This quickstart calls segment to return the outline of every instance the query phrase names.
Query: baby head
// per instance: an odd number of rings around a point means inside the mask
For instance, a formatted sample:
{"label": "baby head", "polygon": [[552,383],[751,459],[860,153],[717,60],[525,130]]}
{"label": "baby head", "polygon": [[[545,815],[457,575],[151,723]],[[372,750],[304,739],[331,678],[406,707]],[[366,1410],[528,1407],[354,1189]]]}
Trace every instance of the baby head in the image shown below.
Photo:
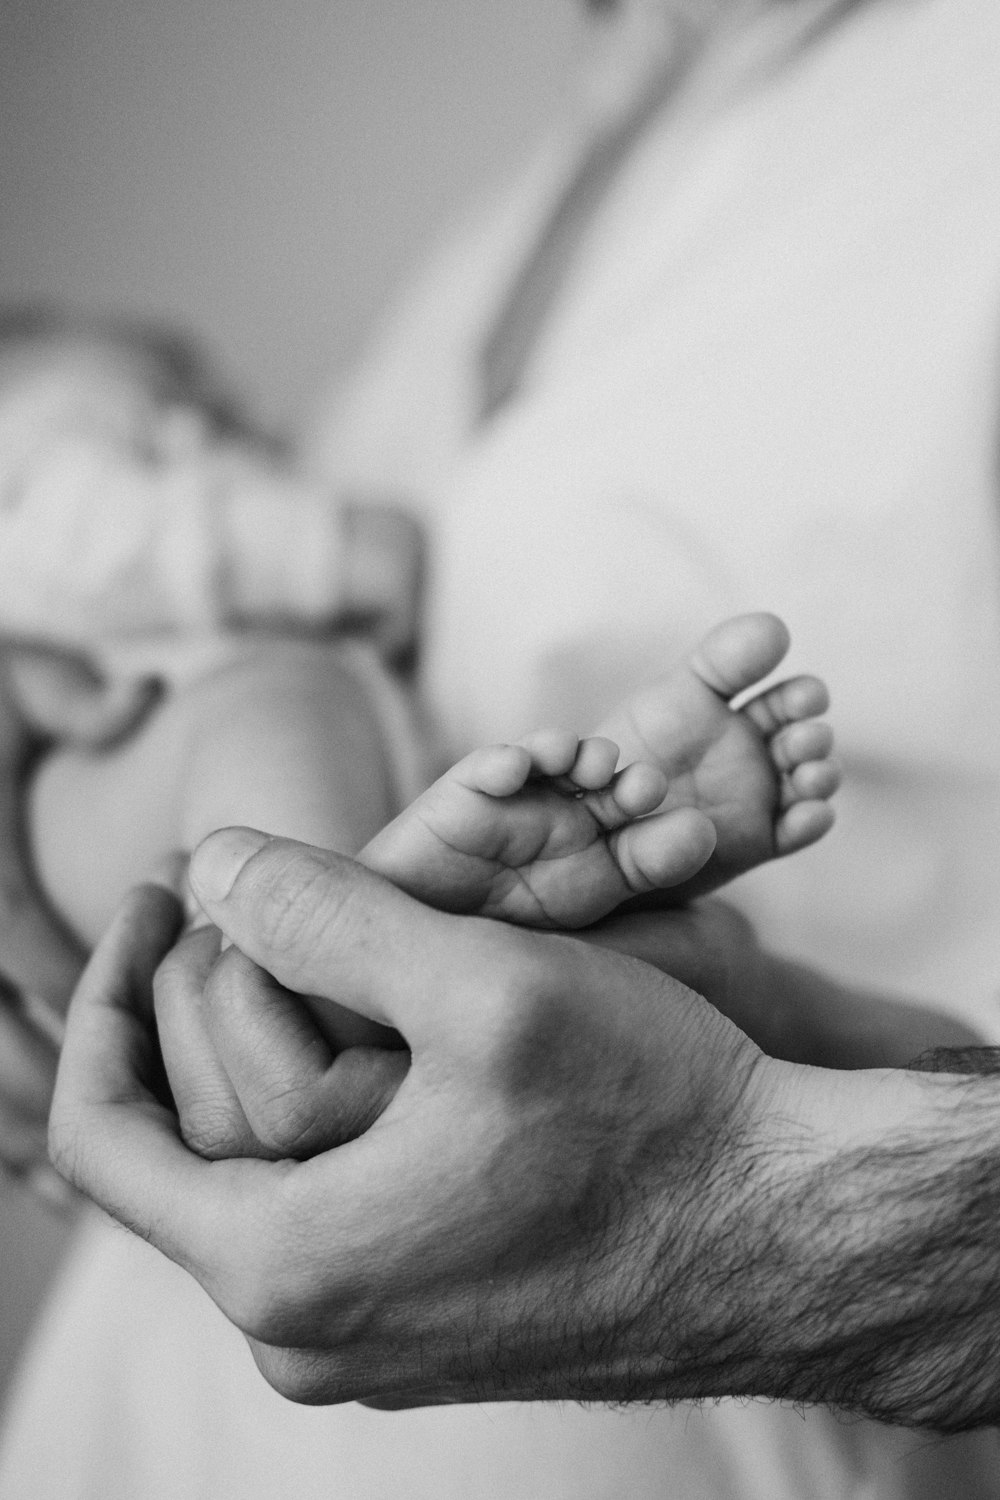
{"label": "baby head", "polygon": [[68,434],[102,438],[154,460],[166,460],[217,440],[251,437],[235,406],[193,344],[171,332],[143,320],[72,312],[46,306],[0,310],[0,463],[5,470],[16,468],[41,445]]}

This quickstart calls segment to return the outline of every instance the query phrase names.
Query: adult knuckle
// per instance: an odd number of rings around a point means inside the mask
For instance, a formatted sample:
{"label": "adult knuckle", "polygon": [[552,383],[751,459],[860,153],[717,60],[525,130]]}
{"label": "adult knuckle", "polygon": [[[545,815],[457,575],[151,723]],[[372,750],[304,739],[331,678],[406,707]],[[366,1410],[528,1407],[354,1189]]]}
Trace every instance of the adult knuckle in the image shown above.
{"label": "adult knuckle", "polygon": [[194,1103],[186,1102],[181,1110],[180,1123],[182,1138],[189,1149],[208,1160],[224,1160],[247,1154],[248,1142],[245,1122],[234,1118],[232,1110],[220,1102],[207,1100]]}
{"label": "adult knuckle", "polygon": [[317,1125],[312,1095],[299,1086],[288,1085],[261,1096],[255,1103],[252,1122],[254,1131],[261,1143],[277,1155],[292,1157],[308,1150]]}

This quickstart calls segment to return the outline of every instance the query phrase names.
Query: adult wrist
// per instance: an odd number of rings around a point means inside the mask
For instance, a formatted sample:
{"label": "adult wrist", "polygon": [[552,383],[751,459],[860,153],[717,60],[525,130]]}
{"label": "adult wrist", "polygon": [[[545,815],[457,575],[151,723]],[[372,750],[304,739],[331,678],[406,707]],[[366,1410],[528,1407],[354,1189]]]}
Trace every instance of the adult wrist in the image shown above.
{"label": "adult wrist", "polygon": [[705,1238],[702,1295],[706,1315],[700,1361],[685,1373],[686,1390],[667,1394],[764,1396],[805,1404],[827,1404],[892,1423],[952,1432],[997,1422],[1000,1408],[1000,1078],[916,1075],[888,1070],[837,1073],[770,1062],[753,1079],[758,1097],[738,1153],[741,1189],[728,1205],[728,1233],[717,1222]]}

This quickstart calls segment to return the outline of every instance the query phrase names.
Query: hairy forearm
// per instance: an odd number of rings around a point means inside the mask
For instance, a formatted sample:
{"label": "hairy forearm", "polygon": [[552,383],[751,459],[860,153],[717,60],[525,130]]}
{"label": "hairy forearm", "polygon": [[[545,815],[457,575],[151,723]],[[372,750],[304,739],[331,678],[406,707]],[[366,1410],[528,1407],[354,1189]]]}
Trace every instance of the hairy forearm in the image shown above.
{"label": "hairy forearm", "polygon": [[[775,1113],[767,1140],[744,1140],[732,1157],[728,1197],[713,1188],[715,1202],[727,1201],[727,1213],[705,1225],[687,1275],[666,1277],[661,1317],[664,1329],[690,1328],[678,1350],[672,1347],[659,1394],[669,1397],[756,1395],[807,1404],[827,1404],[896,1424],[953,1432],[1000,1421],[1000,1077],[922,1077],[900,1074],[856,1074],[828,1089],[822,1076],[805,1073],[814,1100],[818,1084],[835,1104],[823,1131]],[[988,1050],[977,1062],[991,1067],[996,1056]]]}
{"label": "hairy forearm", "polygon": [[[745,1395],[831,1405],[899,1424],[954,1431],[1000,1421],[1000,1077],[895,1071],[829,1071],[770,1060],[700,997],[646,965],[593,945],[427,910],[355,862],[289,842],[229,829],[195,850],[190,881],[206,913],[233,942],[211,976],[223,1057],[243,1058],[258,994],[220,1003],[245,958],[275,977],[279,1010],[296,993],[343,997],[394,1024],[410,1045],[410,1070],[382,1119],[349,1146],[300,1161],[206,1162],[183,1146],[172,1110],[153,1108],[148,977],[171,950],[175,981],[196,980],[193,995],[208,994],[195,934],[171,949],[181,915],[178,901],[150,885],[132,894],[96,953],[72,1006],[49,1135],[55,1162],[81,1189],[189,1268],[250,1340],[264,1376],[290,1399],[309,1402],[574,1399],[663,1401]],[[258,1032],[273,1053],[274,1026]]]}

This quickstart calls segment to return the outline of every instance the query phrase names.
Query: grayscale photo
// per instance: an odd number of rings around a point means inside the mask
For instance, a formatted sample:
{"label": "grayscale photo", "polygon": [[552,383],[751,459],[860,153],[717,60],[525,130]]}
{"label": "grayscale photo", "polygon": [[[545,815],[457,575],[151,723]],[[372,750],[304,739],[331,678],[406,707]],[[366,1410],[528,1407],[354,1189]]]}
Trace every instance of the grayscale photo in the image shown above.
{"label": "grayscale photo", "polygon": [[95,0],[0,0],[0,1500],[1000,1500],[1000,11],[995,0]]}

